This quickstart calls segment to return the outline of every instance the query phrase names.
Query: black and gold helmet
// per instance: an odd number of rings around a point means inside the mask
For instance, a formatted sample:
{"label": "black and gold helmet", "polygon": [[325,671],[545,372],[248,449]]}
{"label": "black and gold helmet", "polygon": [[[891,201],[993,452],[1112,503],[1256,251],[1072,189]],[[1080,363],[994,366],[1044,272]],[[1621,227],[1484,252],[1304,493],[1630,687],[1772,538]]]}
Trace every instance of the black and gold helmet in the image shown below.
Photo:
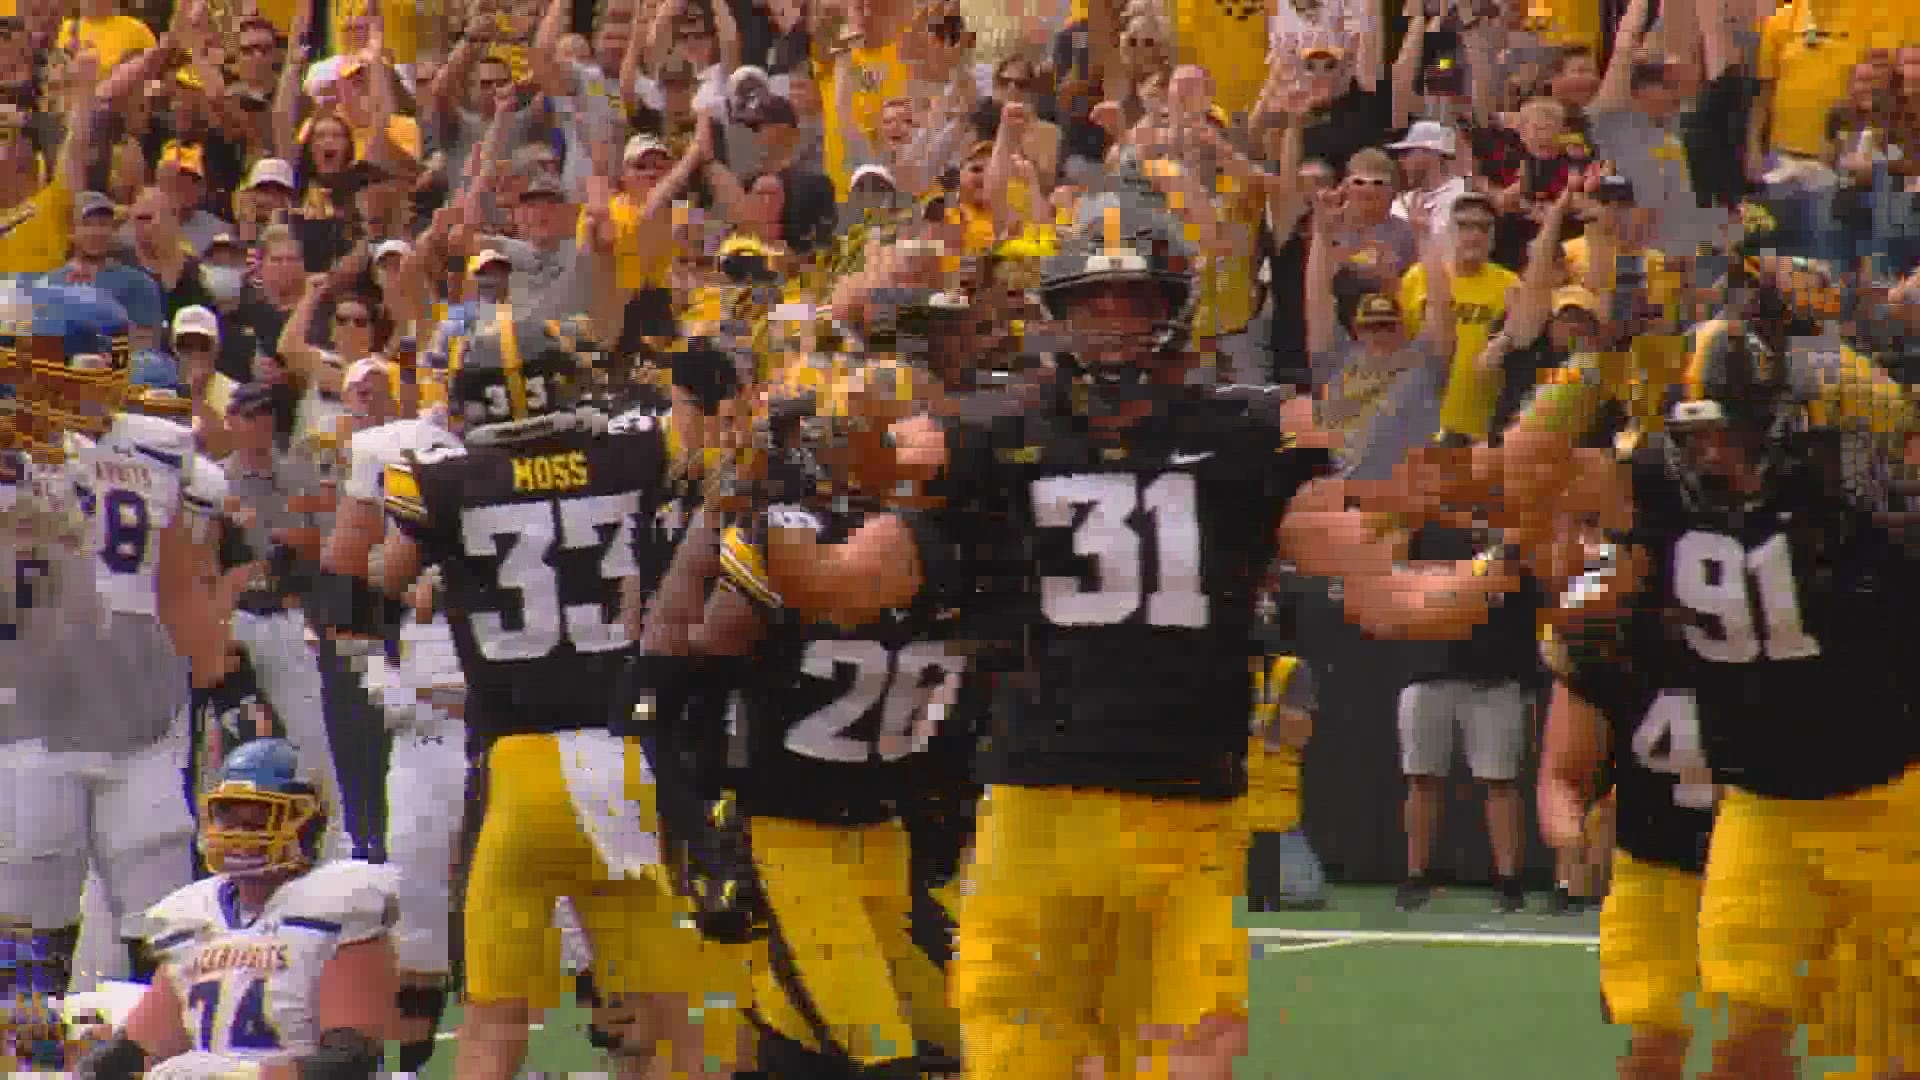
{"label": "black and gold helmet", "polygon": [[1037,295],[1063,347],[1047,350],[1071,358],[1076,340],[1083,344],[1088,328],[1077,324],[1074,298],[1090,287],[1115,283],[1141,283],[1156,287],[1165,296],[1164,314],[1139,341],[1120,343],[1127,362],[1120,365],[1103,365],[1107,378],[1139,373],[1156,362],[1155,357],[1185,348],[1199,294],[1195,286],[1196,252],[1183,236],[1179,222],[1145,194],[1128,189],[1092,195],[1082,201],[1074,222],[1053,253],[1042,260]]}
{"label": "black and gold helmet", "polygon": [[592,343],[584,320],[539,321],[514,317],[510,306],[500,305],[450,344],[447,379],[450,421],[459,426],[464,440],[479,443],[525,441],[576,427],[597,346]]}

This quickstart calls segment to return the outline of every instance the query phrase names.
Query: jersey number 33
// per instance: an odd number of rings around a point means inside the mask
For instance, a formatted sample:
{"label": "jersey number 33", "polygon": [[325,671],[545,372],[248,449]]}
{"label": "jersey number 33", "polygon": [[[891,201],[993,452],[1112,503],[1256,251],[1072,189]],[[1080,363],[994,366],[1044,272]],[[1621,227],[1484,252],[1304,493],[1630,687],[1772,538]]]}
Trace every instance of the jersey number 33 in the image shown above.
{"label": "jersey number 33", "polygon": [[[461,514],[461,533],[467,554],[477,558],[498,557],[497,586],[515,597],[520,611],[517,628],[510,628],[502,612],[475,612],[470,619],[477,648],[488,661],[503,662],[544,659],[564,642],[580,653],[598,653],[620,648],[628,641],[618,614],[618,582],[639,572],[633,553],[633,532],[641,500],[639,492],[470,507]],[[586,602],[563,603],[561,571],[552,561],[556,553],[600,550],[599,581],[583,587],[566,581],[569,594]]]}

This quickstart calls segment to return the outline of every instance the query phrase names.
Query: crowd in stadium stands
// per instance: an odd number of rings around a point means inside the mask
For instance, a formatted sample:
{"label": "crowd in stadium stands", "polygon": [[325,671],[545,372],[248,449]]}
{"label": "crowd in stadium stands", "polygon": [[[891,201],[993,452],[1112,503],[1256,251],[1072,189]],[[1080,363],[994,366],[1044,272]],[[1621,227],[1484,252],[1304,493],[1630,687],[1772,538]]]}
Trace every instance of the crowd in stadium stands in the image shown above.
{"label": "crowd in stadium stands", "polygon": [[[1404,10],[1370,0],[178,0],[9,0],[0,22],[0,277],[91,288],[125,310],[134,384],[179,399],[201,455],[220,461],[255,550],[321,560],[352,434],[407,416],[446,417],[433,376],[484,302],[509,305],[517,319],[588,319],[611,374],[658,369],[688,335],[723,341],[759,367],[802,327],[876,325],[892,287],[965,295],[997,352],[1017,353],[1038,270],[1079,201],[1121,176],[1145,179],[1200,251],[1193,343],[1209,381],[1307,386],[1350,474],[1385,478],[1413,447],[1493,441],[1570,356],[1626,341],[1648,364],[1679,363],[1699,311],[1675,300],[1742,261],[1833,304],[1804,321],[1802,347],[1869,359],[1901,384],[1920,375],[1920,4],[1752,0],[1409,0]],[[1521,785],[1546,687],[1527,601],[1514,599],[1468,640],[1433,645],[1398,699],[1408,851],[1401,906],[1427,902],[1446,782],[1460,751],[1484,793],[1498,908],[1519,911],[1530,795]],[[376,852],[381,757],[360,752],[367,718],[333,684],[354,678],[350,649],[319,639],[332,762],[357,852]],[[1254,847],[1263,907],[1323,903],[1321,870],[1298,828]],[[1414,542],[1427,559],[1472,557],[1475,531],[1428,528]],[[1585,853],[1567,851],[1552,907],[1578,907]],[[1643,404],[1623,395],[1590,436],[1609,446]]]}

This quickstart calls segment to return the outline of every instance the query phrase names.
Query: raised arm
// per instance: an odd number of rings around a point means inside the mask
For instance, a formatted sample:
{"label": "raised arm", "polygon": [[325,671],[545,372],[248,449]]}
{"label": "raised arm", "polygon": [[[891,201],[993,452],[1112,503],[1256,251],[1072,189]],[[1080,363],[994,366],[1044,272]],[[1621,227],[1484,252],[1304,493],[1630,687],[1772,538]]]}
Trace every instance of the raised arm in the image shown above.
{"label": "raised arm", "polygon": [[1342,206],[1339,191],[1325,191],[1315,194],[1316,205],[1311,227],[1306,275],[1305,313],[1307,350],[1310,357],[1330,354],[1336,349],[1340,332],[1334,286],[1337,267],[1336,242],[1334,236]]}
{"label": "raised arm", "polygon": [[285,64],[281,73],[273,104],[273,129],[275,153],[282,160],[293,162],[299,159],[299,113],[303,95],[302,84],[310,50],[306,42],[312,25],[314,0],[299,0],[290,32]]}
{"label": "raised arm", "polygon": [[1631,0],[1617,27],[1612,55],[1598,90],[1589,107],[1589,115],[1625,108],[1629,103],[1631,84],[1631,69],[1644,43],[1649,20],[1649,0]]}

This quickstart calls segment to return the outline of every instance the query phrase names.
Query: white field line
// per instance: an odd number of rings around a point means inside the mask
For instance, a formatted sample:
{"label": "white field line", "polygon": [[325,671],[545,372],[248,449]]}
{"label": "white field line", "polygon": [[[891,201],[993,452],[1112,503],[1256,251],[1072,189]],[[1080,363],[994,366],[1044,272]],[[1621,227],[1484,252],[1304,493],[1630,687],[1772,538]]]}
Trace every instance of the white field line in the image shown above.
{"label": "white field line", "polygon": [[1291,953],[1311,951],[1352,946],[1363,943],[1351,940],[1319,940],[1298,944],[1274,946],[1264,949],[1265,952]]}
{"label": "white field line", "polygon": [[1258,940],[1314,942],[1424,944],[1501,945],[1544,945],[1598,947],[1599,938],[1594,935],[1504,932],[1439,932],[1372,930],[1305,929],[1269,927],[1257,927],[1247,929],[1249,937]]}

